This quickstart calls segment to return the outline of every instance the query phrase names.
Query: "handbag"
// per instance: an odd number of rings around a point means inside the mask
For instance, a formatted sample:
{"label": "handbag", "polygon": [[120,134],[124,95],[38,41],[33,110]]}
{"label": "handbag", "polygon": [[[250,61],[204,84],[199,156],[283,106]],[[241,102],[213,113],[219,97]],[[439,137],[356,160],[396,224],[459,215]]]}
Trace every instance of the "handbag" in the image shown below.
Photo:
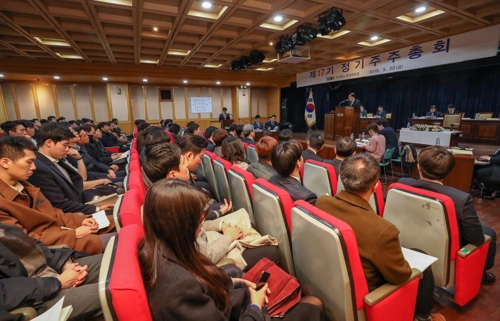
{"label": "handbag", "polygon": [[283,317],[287,311],[297,304],[301,298],[301,292],[299,283],[290,275],[284,271],[273,262],[267,258],[263,258],[250,270],[243,276],[243,279],[256,283],[264,270],[271,274],[268,280],[268,286],[271,291],[268,297],[269,302],[267,306],[267,311],[271,317]]}

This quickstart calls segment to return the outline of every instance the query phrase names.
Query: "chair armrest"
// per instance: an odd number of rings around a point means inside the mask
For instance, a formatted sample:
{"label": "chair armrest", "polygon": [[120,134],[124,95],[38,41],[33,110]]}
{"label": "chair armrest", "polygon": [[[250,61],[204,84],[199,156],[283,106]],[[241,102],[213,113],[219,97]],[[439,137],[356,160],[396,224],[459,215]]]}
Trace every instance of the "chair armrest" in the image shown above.
{"label": "chair armrest", "polygon": [[107,151],[108,150],[110,152],[114,153],[118,153],[119,151],[119,147],[117,146],[114,146],[110,147],[105,147]]}
{"label": "chair armrest", "polygon": [[365,296],[363,301],[369,306],[373,306],[401,288],[416,278],[421,276],[422,272],[412,267],[412,273],[409,279],[405,283],[398,285],[394,285],[387,283],[379,287]]}
{"label": "chair armrest", "polygon": [[235,265],[235,261],[233,259],[227,258],[223,258],[225,259],[222,259],[218,262],[217,262],[216,266],[219,267],[230,265]]}
{"label": "chair armrest", "polygon": [[24,316],[24,320],[27,321],[31,320],[37,317],[37,313],[35,309],[31,307],[22,307],[24,308],[19,308],[11,311],[8,313],[13,314],[23,314]]}
{"label": "chair armrest", "polygon": [[57,249],[66,248],[71,249],[71,247],[69,245],[65,244],[57,244],[55,245],[47,246],[47,248],[52,249]]}
{"label": "chair armrest", "polygon": [[[457,255],[463,258],[465,258],[467,257],[475,251],[482,245],[478,246],[475,246],[471,244],[468,244],[458,250]],[[487,235],[484,235],[485,240],[483,244],[490,242],[491,242],[491,237]]]}

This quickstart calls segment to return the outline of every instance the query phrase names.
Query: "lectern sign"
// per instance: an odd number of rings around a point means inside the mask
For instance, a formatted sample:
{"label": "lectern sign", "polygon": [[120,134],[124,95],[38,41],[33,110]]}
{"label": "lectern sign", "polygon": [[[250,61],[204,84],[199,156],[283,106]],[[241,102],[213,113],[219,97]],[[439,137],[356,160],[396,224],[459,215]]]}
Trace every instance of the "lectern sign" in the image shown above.
{"label": "lectern sign", "polygon": [[446,37],[429,42],[418,44],[408,47],[358,59],[297,74],[297,87],[307,86],[324,83],[391,73],[459,62],[487,57],[496,56],[500,35],[500,24],[490,27],[450,37]]}

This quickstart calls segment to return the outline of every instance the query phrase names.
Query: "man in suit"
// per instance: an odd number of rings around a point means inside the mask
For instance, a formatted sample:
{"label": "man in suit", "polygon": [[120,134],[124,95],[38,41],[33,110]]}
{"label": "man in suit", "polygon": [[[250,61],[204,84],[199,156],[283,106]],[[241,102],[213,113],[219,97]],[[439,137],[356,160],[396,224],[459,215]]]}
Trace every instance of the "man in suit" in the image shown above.
{"label": "man in suit", "polygon": [[386,111],[384,111],[384,107],[383,106],[379,106],[375,115],[376,118],[386,118]]}
{"label": "man in suit", "polygon": [[213,141],[213,134],[217,129],[217,127],[213,126],[211,126],[206,129],[205,133],[207,145],[206,150],[213,153],[215,149],[216,146],[214,142]]}
{"label": "man in suit", "polygon": [[365,110],[364,106],[361,105],[360,108],[360,117],[362,118],[366,118],[367,116],[367,110]]}
{"label": "man in suit", "polygon": [[316,203],[317,195],[306,188],[302,185],[299,174],[300,169],[303,165],[302,152],[302,148],[299,142],[295,140],[291,140],[280,143],[273,151],[271,157],[272,166],[278,174],[269,179],[270,183],[284,190],[289,193],[293,201],[300,200],[304,200],[313,205]]}
{"label": "man in suit", "polygon": [[353,92],[348,95],[348,98],[343,105],[347,106],[358,107],[358,109],[361,105],[361,104],[360,100],[355,98],[355,92],[354,94]]}
{"label": "man in suit", "polygon": [[270,136],[264,136],[255,144],[255,148],[259,158],[258,162],[253,163],[248,166],[247,170],[251,173],[257,178],[265,178],[263,179],[268,180],[273,176],[278,174],[272,166],[271,157],[272,152],[278,144],[277,140]]}
{"label": "man in suit", "polygon": [[273,115],[269,118],[271,119],[265,124],[265,129],[272,130],[276,129],[274,128],[279,124],[276,121],[276,117],[277,116]]}
{"label": "man in suit", "polygon": [[23,307],[32,307],[40,315],[64,297],[63,307],[69,306],[73,307],[69,320],[96,319],[102,317],[102,311],[98,293],[98,281],[102,255],[87,256],[66,248],[50,250],[42,242],[33,239],[24,234],[17,226],[0,224],[0,320],[25,320],[20,314],[9,314],[5,311],[10,311]]}
{"label": "man in suit", "polygon": [[227,112],[227,108],[225,107],[223,107],[222,111],[223,111],[219,116],[219,122],[223,121],[224,120],[229,120],[233,117],[232,116],[231,114]]}
{"label": "man in suit", "polygon": [[264,125],[261,121],[260,119],[260,115],[256,115],[255,118],[255,120],[253,124],[255,130],[256,129],[260,129],[260,130],[264,129]]}
{"label": "man in suit", "polygon": [[100,122],[97,126],[97,128],[101,130],[102,134],[101,143],[106,147],[113,147],[118,146],[120,151],[121,152],[125,152],[129,150],[130,150],[130,145],[129,147],[128,143],[119,142],[115,136],[111,134],[110,128],[110,124],[106,122]]}
{"label": "man in suit", "polygon": [[475,169],[475,176],[480,180],[482,184],[481,195],[483,198],[492,199],[494,198],[499,199],[500,197],[500,148],[494,154],[490,155],[486,155],[480,156],[480,160],[490,162],[486,165],[477,165]]}
{"label": "man in suit", "polygon": [[243,137],[244,135],[243,142],[253,145],[255,144],[254,137],[255,139],[255,135],[254,126],[250,124],[247,124],[243,126]]}
{"label": "man in suit", "polygon": [[454,104],[449,104],[447,108],[448,110],[448,114],[458,114],[461,113],[457,110],[456,109]]}
{"label": "man in suit", "polygon": [[421,179],[417,180],[410,178],[400,178],[399,183],[436,192],[450,197],[455,205],[457,221],[460,233],[460,242],[462,247],[468,244],[478,246],[484,243],[484,234],[491,236],[492,240],[489,245],[488,253],[482,280],[483,284],[493,284],[496,279],[495,275],[485,270],[493,268],[496,250],[496,233],[490,228],[480,224],[474,204],[471,195],[463,192],[459,190],[442,184],[443,179],[446,177],[455,165],[455,160],[452,154],[443,147],[439,146],[431,146],[422,150],[418,156],[418,163],[417,167],[419,171]]}
{"label": "man in suit", "polygon": [[[101,210],[111,209],[115,204],[106,204],[98,207],[84,203],[92,200],[96,195],[83,190],[83,181],[82,177],[69,163],[62,161],[67,155],[69,150],[69,140],[73,135],[67,126],[62,123],[48,123],[41,127],[37,135],[37,139],[39,151],[35,152],[36,158],[35,163],[36,169],[33,174],[28,180],[32,184],[40,188],[43,193],[52,204],[55,207],[60,209],[64,212],[92,214]],[[83,162],[82,158],[77,154],[77,162]]]}
{"label": "man in suit", "polygon": [[333,165],[332,161],[330,160],[326,160],[318,156],[317,153],[321,150],[322,150],[324,143],[324,138],[319,134],[311,134],[309,137],[307,144],[307,149],[302,152],[302,157],[304,162],[305,162],[310,159],[315,161],[329,163],[327,164]]}
{"label": "man in suit", "polygon": [[69,213],[65,213],[59,209],[53,208],[51,204],[40,191],[40,189],[26,182],[36,168],[34,163],[36,147],[29,141],[21,137],[4,137],[0,141],[0,223],[14,225],[22,229],[29,236],[42,241],[45,245],[68,244],[71,248],[90,254],[101,254],[110,236],[99,237],[98,233],[103,235],[114,228],[112,216],[108,228],[99,230],[96,221],[90,216]]}
{"label": "man in suit", "polygon": [[343,161],[348,157],[352,155],[356,154],[356,150],[357,146],[355,142],[348,137],[343,137],[338,139],[336,143],[335,151],[336,155],[335,159],[332,160],[332,164],[335,169],[337,178],[339,177],[340,171],[340,166]]}
{"label": "man in suit", "polygon": [[394,151],[392,157],[394,159],[399,157],[399,145],[397,135],[393,128],[389,125],[389,121],[384,118],[382,118],[377,121],[377,123],[379,130],[379,134],[385,137],[386,144],[385,147],[386,150],[393,148],[394,148]]}
{"label": "man in suit", "polygon": [[[361,260],[369,291],[373,291],[385,283],[398,285],[406,282],[412,274],[411,266],[404,258],[398,238],[399,230],[390,222],[375,214],[368,202],[371,196],[376,190],[380,173],[380,167],[374,158],[365,154],[358,154],[347,158],[342,162],[340,173],[345,190],[341,191],[336,196],[321,196],[316,204],[318,208],[349,224],[356,235],[356,239]],[[431,267],[423,271],[423,276],[419,283],[415,313],[415,321],[426,320],[445,320],[442,315],[430,315],[433,305],[433,296],[434,280]]]}
{"label": "man in suit", "polygon": [[436,106],[435,105],[431,105],[430,107],[430,111],[426,113],[425,117],[442,117],[442,113],[436,110]]}

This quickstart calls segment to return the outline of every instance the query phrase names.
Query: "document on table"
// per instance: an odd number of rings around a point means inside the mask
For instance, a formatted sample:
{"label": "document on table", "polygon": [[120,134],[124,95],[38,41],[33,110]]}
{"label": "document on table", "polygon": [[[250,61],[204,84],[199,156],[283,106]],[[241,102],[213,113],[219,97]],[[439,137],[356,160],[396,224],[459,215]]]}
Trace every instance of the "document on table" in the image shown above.
{"label": "document on table", "polygon": [[438,260],[438,258],[419,252],[409,249],[402,247],[402,251],[404,256],[406,260],[409,264],[411,268],[415,268],[422,272],[431,265]]}
{"label": "document on table", "polygon": [[71,305],[68,306],[63,308],[64,297],[63,297],[53,306],[48,310],[39,316],[31,320],[34,321],[52,321],[56,320],[61,321],[66,321],[70,315],[73,309]]}
{"label": "document on table", "polygon": [[110,224],[109,220],[108,219],[104,210],[99,211],[99,212],[92,214],[92,217],[95,219],[99,226],[99,229],[105,228],[109,226]]}

